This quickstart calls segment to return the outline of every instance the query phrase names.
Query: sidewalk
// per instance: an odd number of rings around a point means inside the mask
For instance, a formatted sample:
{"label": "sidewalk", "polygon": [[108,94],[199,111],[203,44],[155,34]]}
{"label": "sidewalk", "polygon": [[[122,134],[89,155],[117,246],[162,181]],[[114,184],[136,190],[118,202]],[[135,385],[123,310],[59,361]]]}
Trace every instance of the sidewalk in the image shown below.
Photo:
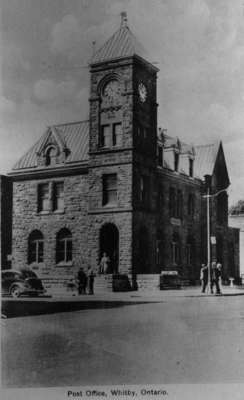
{"label": "sidewalk", "polygon": [[[67,299],[74,301],[83,301],[87,302],[98,301],[157,301],[163,300],[169,297],[216,297],[216,295],[207,292],[205,293],[201,293],[201,286],[185,287],[181,289],[158,290],[146,291],[118,292],[100,292],[93,295],[80,295],[69,293],[61,296],[57,293],[50,298],[54,301],[67,301]],[[223,286],[221,290],[223,294],[217,297],[226,296],[233,296],[244,295],[244,287],[236,287]]]}
{"label": "sidewalk", "polygon": [[92,295],[78,295],[75,293],[67,293],[65,296],[60,294],[55,296],[45,296],[36,298],[26,297],[17,298],[4,297],[2,300],[2,317],[8,318],[30,316],[55,313],[96,309],[104,309],[136,304],[151,303],[168,302],[182,298],[200,298],[204,300],[204,298],[220,299],[227,296],[231,299],[232,296],[237,296],[244,295],[244,287],[240,288],[234,287],[223,287],[223,295],[205,294],[201,294],[201,287],[190,287],[176,290],[156,290],[148,292],[140,291],[117,293],[113,292],[99,293]]}

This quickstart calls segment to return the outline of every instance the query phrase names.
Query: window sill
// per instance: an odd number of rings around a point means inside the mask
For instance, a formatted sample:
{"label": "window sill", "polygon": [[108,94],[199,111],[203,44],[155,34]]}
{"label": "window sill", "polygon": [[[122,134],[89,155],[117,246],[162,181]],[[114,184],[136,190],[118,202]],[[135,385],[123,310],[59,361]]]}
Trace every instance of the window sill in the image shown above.
{"label": "window sill", "polygon": [[56,267],[72,267],[73,266],[73,262],[72,261],[66,262],[63,261],[58,263],[57,262]]}
{"label": "window sill", "polygon": [[110,204],[106,204],[101,207],[105,208],[118,208],[118,204],[116,203],[108,203]]}
{"label": "window sill", "polygon": [[37,215],[48,215],[52,212],[50,211],[39,211],[38,210]]}
{"label": "window sill", "polygon": [[66,212],[63,210],[57,210],[53,211],[49,210],[51,211],[40,211],[35,214],[41,216],[42,216],[54,214],[63,214]]}

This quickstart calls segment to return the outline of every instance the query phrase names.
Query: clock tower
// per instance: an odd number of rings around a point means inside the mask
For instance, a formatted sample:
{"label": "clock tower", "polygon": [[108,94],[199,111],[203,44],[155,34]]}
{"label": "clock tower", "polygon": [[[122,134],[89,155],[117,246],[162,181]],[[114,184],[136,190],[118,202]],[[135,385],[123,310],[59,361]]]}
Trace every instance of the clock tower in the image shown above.
{"label": "clock tower", "polygon": [[148,253],[143,262],[138,258],[142,248],[149,250],[152,246],[144,240],[143,245],[135,245],[136,237],[146,226],[154,217],[154,208],[153,189],[156,164],[157,128],[156,81],[157,68],[146,60],[146,52],[128,27],[126,13],[122,13],[120,27],[112,36],[93,56],[90,66],[91,79],[90,94],[90,126],[89,149],[89,210],[90,222],[89,226],[90,256],[91,265],[97,264],[105,252],[110,258],[110,273],[124,273],[131,274],[138,270],[138,264],[142,265],[142,272],[149,272],[149,265],[153,266]]}

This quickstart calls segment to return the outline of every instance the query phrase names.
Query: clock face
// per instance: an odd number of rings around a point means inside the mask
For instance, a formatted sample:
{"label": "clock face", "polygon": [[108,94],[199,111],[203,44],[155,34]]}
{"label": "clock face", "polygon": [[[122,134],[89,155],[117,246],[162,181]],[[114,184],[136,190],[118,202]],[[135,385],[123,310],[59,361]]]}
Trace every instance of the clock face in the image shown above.
{"label": "clock face", "polygon": [[120,93],[120,89],[119,82],[116,80],[110,80],[106,85],[103,90],[103,96],[109,103],[113,103],[118,102],[119,97]]}
{"label": "clock face", "polygon": [[146,101],[147,97],[147,89],[145,85],[143,85],[145,84],[141,82],[140,84],[139,82],[138,89],[139,97],[141,102],[144,103]]}

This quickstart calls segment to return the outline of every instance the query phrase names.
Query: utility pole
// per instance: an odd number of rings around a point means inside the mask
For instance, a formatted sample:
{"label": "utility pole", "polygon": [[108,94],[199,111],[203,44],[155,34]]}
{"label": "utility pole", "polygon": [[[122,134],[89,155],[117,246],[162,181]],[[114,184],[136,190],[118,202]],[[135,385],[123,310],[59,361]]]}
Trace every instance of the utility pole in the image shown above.
{"label": "utility pole", "polygon": [[210,261],[211,256],[210,247],[210,188],[208,184],[207,193],[207,256],[208,274],[208,293],[210,293],[211,289],[211,276],[210,265],[211,259]]}

